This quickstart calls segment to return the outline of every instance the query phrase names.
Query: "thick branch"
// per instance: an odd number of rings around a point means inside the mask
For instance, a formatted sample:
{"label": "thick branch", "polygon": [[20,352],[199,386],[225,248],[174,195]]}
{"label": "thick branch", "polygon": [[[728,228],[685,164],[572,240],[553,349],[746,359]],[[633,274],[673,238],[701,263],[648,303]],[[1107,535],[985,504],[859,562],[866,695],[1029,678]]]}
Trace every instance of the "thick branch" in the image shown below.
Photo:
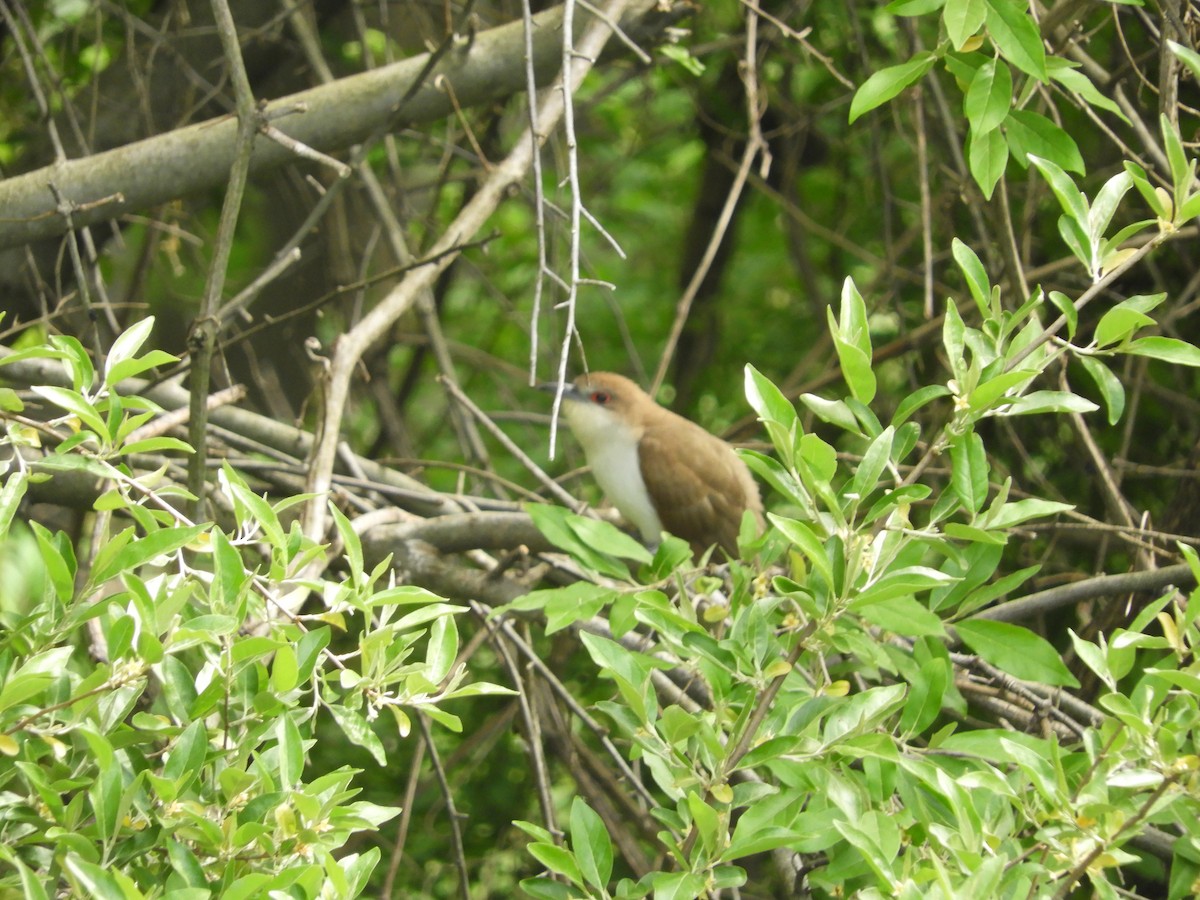
{"label": "thick branch", "polygon": [[1083,600],[1101,597],[1119,597],[1129,593],[1157,592],[1173,586],[1181,590],[1188,590],[1195,586],[1195,579],[1186,563],[1158,569],[1095,577],[1049,589],[1001,604],[975,614],[972,618],[1013,622],[1024,621]]}
{"label": "thick branch", "polygon": [[[523,22],[517,21],[480,33],[449,52],[428,73],[429,53],[276,100],[263,113],[280,132],[312,149],[327,153],[350,147],[390,124],[393,128],[436,120],[452,113],[451,95],[462,106],[476,105],[525,90]],[[0,249],[62,234],[68,229],[49,187],[52,182],[72,209],[72,227],[79,228],[226,183],[235,154],[237,119],[231,116],[199,123],[103,153],[50,166],[0,182]],[[533,65],[541,83],[549,81],[561,64],[562,9],[558,7],[534,16]],[[621,17],[621,29],[644,41],[686,12],[686,4],[674,3],[666,13],[648,13],[648,3],[639,3]],[[255,147],[250,171],[257,172],[294,160],[295,154],[277,141],[259,141]],[[590,22],[591,16],[579,16],[576,28],[581,33]],[[449,89],[435,87],[439,75],[445,78]]]}

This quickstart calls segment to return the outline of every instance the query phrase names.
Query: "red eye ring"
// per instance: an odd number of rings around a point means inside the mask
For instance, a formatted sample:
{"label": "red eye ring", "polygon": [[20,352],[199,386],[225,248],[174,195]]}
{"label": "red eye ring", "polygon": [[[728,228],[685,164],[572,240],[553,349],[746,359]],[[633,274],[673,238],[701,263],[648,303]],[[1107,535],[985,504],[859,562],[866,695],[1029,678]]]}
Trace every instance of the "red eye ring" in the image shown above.
{"label": "red eye ring", "polygon": [[608,404],[611,400],[611,396],[608,392],[601,390],[596,390],[591,393],[590,398],[595,404],[603,406]]}

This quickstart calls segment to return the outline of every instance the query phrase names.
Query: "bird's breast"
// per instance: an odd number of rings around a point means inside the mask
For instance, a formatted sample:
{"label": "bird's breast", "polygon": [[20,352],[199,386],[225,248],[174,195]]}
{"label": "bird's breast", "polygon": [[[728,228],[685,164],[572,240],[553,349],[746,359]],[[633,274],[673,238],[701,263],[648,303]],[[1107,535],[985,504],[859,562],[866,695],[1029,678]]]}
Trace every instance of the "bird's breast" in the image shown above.
{"label": "bird's breast", "polygon": [[636,443],[617,441],[610,441],[588,456],[596,480],[611,503],[621,512],[624,517],[637,527],[645,541],[650,544],[658,544],[662,530],[661,520],[653,505],[641,472]]}

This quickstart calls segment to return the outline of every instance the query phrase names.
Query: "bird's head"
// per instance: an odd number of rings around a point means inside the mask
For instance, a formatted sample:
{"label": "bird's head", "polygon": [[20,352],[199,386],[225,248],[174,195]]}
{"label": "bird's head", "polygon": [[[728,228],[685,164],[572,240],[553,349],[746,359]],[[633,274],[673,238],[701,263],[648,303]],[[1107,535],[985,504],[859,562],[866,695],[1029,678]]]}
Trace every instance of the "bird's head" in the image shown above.
{"label": "bird's head", "polygon": [[[628,378],[610,372],[592,372],[578,377],[563,390],[564,414],[571,428],[585,448],[611,440],[615,433],[625,432],[636,441],[639,436],[647,415],[656,405],[649,395]],[[556,385],[542,385],[549,390],[554,390]]]}

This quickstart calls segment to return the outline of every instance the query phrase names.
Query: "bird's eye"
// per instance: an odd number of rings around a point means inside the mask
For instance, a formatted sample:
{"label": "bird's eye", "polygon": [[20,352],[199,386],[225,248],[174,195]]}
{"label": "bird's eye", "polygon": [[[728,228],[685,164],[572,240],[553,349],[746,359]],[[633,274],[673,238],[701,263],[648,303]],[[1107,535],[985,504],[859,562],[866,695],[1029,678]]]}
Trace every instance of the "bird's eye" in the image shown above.
{"label": "bird's eye", "polygon": [[611,401],[611,396],[607,391],[598,390],[591,393],[591,400],[598,405],[605,406]]}

